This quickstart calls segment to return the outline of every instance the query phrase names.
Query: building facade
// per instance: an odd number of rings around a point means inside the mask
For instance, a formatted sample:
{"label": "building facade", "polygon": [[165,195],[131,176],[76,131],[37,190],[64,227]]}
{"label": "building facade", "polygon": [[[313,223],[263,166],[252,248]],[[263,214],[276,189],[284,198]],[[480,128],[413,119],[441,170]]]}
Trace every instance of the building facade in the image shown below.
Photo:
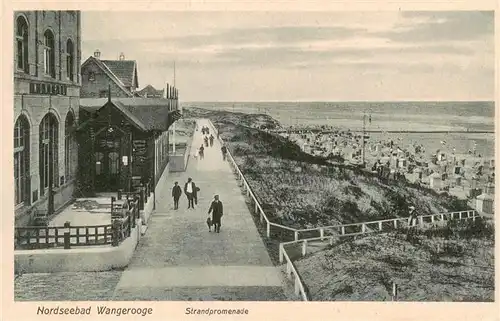
{"label": "building facade", "polygon": [[93,57],[90,57],[82,64],[81,69],[82,80],[81,95],[82,98],[99,98],[108,97],[110,89],[112,97],[132,97],[136,96],[136,90],[138,87],[137,63],[133,60],[125,60],[125,56],[121,54],[119,60],[101,60],[101,54],[99,50],[96,50]]}
{"label": "building facade", "polygon": [[142,98],[137,97],[123,98],[81,98],[80,123],[77,131],[80,148],[79,181],[79,190],[82,196],[94,196],[101,192],[135,191],[140,184],[149,183],[151,187],[155,187],[162,174],[166,170],[168,162],[168,146],[169,142],[168,129],[180,116],[177,109],[177,97],[172,91],[172,96],[165,98]]}
{"label": "building facade", "polygon": [[80,77],[81,43],[81,17],[79,11],[16,11],[14,15],[14,146],[13,155],[14,159],[15,221],[16,226],[28,225],[32,223],[34,210],[46,210],[50,214],[62,207],[72,199],[77,166],[77,144],[74,130],[78,121],[79,103],[81,81]]}

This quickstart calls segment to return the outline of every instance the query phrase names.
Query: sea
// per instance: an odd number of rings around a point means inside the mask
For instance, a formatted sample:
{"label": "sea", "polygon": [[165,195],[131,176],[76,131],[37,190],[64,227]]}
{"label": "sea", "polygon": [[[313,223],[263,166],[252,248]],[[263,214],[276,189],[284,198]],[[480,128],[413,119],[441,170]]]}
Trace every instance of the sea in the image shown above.
{"label": "sea", "polygon": [[411,102],[406,102],[188,102],[182,103],[182,107],[196,107],[214,110],[221,110],[257,114],[268,114],[280,122],[283,126],[298,125],[326,125],[353,131],[358,131],[362,130],[364,122],[366,130],[385,131],[397,130],[416,131],[489,131],[490,133],[473,134],[469,133],[424,133],[393,134],[389,133],[370,133],[370,140],[400,140],[410,144],[419,143],[428,149],[453,151],[459,154],[474,150],[479,154],[486,157],[494,157],[495,153],[495,103],[491,101],[451,102],[437,102],[425,101]]}

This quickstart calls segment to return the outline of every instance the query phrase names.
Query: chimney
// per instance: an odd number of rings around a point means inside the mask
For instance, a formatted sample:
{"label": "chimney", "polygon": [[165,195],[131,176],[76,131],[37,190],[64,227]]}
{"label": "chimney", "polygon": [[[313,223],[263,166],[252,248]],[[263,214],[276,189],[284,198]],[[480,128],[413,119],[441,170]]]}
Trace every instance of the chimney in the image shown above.
{"label": "chimney", "polygon": [[121,54],[120,52],[119,60],[121,61],[125,60],[125,57],[123,51]]}
{"label": "chimney", "polygon": [[94,53],[94,58],[99,59],[100,59],[100,54],[102,53],[98,50],[100,49],[96,49],[96,51]]}

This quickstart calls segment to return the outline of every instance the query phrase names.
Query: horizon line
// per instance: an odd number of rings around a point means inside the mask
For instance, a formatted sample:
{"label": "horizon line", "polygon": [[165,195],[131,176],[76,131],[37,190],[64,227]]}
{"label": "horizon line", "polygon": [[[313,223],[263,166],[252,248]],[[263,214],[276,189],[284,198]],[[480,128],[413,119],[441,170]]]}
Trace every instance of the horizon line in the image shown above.
{"label": "horizon line", "polygon": [[364,103],[362,102],[371,103],[395,103],[428,102],[448,102],[452,103],[471,102],[490,102],[494,103],[497,101],[493,100],[212,100],[198,100],[180,101],[180,103],[281,103],[279,102],[292,103],[302,102],[307,103],[342,103],[349,102]]}

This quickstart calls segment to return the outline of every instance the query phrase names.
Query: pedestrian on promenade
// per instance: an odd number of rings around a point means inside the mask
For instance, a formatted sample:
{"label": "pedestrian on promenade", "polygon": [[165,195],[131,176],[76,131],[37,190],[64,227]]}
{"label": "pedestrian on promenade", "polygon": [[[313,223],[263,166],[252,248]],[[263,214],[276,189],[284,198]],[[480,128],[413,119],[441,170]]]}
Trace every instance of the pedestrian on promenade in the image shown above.
{"label": "pedestrian on promenade", "polygon": [[226,161],[227,151],[227,149],[225,145],[224,144],[221,148],[222,156],[223,156],[223,160]]}
{"label": "pedestrian on promenade", "polygon": [[178,209],[180,196],[182,195],[182,190],[177,181],[176,181],[172,190],[172,196],[174,200],[174,209],[176,210]]}
{"label": "pedestrian on promenade", "polygon": [[211,134],[209,138],[210,142],[210,147],[212,147],[214,142],[214,136],[212,135]]}
{"label": "pedestrian on promenade", "polygon": [[204,148],[203,143],[199,149],[199,156],[200,160],[204,159]]}
{"label": "pedestrian on promenade", "polygon": [[210,133],[209,127],[207,125],[206,130],[206,134],[209,135]]}
{"label": "pedestrian on promenade", "polygon": [[188,209],[193,208],[194,210],[194,199],[197,198],[196,192],[197,194],[197,189],[196,185],[192,180],[192,178],[188,178],[188,180],[185,184],[184,189],[184,191],[187,197],[188,201]]}
{"label": "pedestrian on promenade", "polygon": [[215,227],[214,228],[214,232],[220,233],[221,222],[221,218],[223,215],[223,205],[221,201],[219,199],[219,195],[215,195],[208,212],[209,216],[212,212],[212,223]]}
{"label": "pedestrian on promenade", "polygon": [[202,135],[205,135],[205,126],[202,126],[202,130],[200,131],[202,131]]}
{"label": "pedestrian on promenade", "polygon": [[208,136],[205,136],[204,139],[205,146],[208,147],[209,145],[209,143]]}

